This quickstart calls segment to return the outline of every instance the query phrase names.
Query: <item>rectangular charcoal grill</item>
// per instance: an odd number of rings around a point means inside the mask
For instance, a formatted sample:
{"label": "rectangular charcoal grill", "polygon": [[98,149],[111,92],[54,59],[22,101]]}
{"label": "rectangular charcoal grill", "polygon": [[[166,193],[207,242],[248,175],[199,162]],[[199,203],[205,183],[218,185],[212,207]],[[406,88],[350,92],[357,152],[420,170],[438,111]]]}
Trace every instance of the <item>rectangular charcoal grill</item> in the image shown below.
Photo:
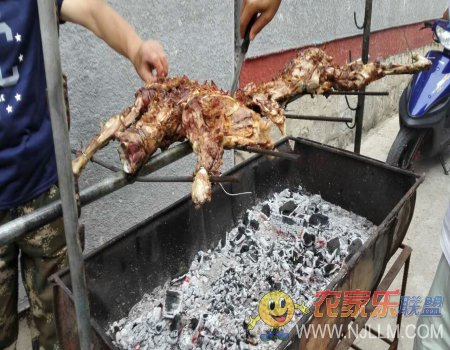
{"label": "rectangular charcoal grill", "polygon": [[[189,195],[147,220],[125,232],[110,242],[85,257],[86,274],[91,306],[91,321],[95,349],[116,349],[104,331],[110,323],[127,316],[131,308],[156,287],[186,272],[198,251],[212,249],[225,237],[226,232],[236,226],[247,210],[270,196],[287,188],[296,188],[300,185],[311,194],[320,194],[323,199],[366,218],[379,227],[359,251],[328,285],[327,289],[343,291],[348,290],[374,290],[383,275],[387,262],[400,245],[405,235],[413,213],[416,189],[424,179],[413,174],[355,154],[303,139],[286,138],[278,143],[277,148],[281,151],[294,153],[300,156],[297,161],[278,158],[271,161],[263,156],[256,156],[230,170],[227,174],[239,177],[240,182],[224,185],[226,191],[235,193],[251,191],[254,195],[233,197],[227,196],[217,185],[214,190],[212,202],[196,210]],[[55,288],[55,306],[59,338],[65,349],[79,349],[69,271],[63,271],[54,276]],[[294,328],[291,332],[291,341],[280,345],[279,349],[331,349],[338,343],[339,339],[298,339]],[[300,319],[300,323],[319,324],[347,324],[351,318],[329,318],[325,315],[321,318]]]}

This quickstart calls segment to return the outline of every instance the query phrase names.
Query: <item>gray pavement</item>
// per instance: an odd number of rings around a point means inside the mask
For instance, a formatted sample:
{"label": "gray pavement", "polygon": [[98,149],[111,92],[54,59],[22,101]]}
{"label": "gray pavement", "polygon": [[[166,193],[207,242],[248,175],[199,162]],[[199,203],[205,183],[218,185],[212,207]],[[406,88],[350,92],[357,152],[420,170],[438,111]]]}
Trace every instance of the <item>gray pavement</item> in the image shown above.
{"label": "gray pavement", "polygon": [[[426,297],[431,284],[441,253],[439,242],[443,217],[450,198],[450,177],[444,175],[443,169],[436,158],[419,162],[416,166],[416,172],[426,174],[425,182],[419,188],[414,216],[404,243],[413,248],[406,295]],[[398,131],[398,117],[394,116],[382,122],[363,137],[362,154],[377,159],[384,161],[391,145]],[[407,338],[407,333],[411,334],[416,321],[414,317],[404,318],[402,329],[402,338],[399,346],[400,350],[412,350],[412,339]],[[386,344],[376,339],[359,339],[356,343],[364,349],[378,350],[389,348]],[[21,335],[17,349],[22,350],[30,349],[29,333],[27,329],[25,319],[21,323]],[[382,331],[387,324],[394,324],[395,320],[391,318],[377,319],[370,322],[373,327],[380,325]],[[401,288],[401,275],[392,284],[391,290]],[[450,151],[447,156],[450,164]],[[350,145],[347,149],[353,149]]]}
{"label": "gray pavement", "polygon": [[[427,294],[431,285],[437,265],[441,256],[440,237],[443,219],[450,197],[450,177],[445,175],[438,159],[429,159],[418,162],[415,167],[415,173],[426,173],[425,182],[419,187],[414,215],[404,242],[413,248],[406,292],[407,296],[420,296],[424,298]],[[367,156],[385,161],[390,147],[398,131],[398,117],[395,116],[384,121],[363,137],[362,149],[361,153]],[[403,317],[401,337],[398,350],[408,350],[412,349],[413,340],[410,336],[413,332],[417,317]],[[384,342],[376,339],[361,339],[355,343],[364,349],[378,350],[389,348]],[[369,324],[374,327],[379,327],[384,332],[387,328],[387,324],[395,325],[395,318],[381,319],[373,319]],[[401,275],[399,275],[391,286],[390,290],[401,289]],[[450,152],[447,152],[447,158],[450,163]]]}

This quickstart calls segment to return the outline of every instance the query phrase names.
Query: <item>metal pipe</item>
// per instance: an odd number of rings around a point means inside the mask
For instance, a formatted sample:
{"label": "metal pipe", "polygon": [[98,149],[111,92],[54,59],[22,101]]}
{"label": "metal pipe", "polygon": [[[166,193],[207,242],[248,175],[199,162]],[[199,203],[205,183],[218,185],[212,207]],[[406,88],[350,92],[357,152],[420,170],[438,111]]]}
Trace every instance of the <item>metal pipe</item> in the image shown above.
{"label": "metal pipe", "polygon": [[[138,177],[134,180],[137,182],[152,183],[173,183],[194,182],[194,176],[144,176],[142,177]],[[239,178],[235,176],[213,176],[208,179],[213,183],[239,183]]]}
{"label": "metal pipe", "polygon": [[[326,97],[335,95],[342,96],[342,95],[347,96],[389,96],[389,92],[385,92],[367,91],[365,91],[365,89],[361,91],[329,91],[325,93],[321,94]],[[291,97],[286,101],[281,103],[286,106],[289,104],[306,95],[312,95],[309,93],[300,93]]]}
{"label": "metal pipe", "polygon": [[[363,37],[362,54],[362,60],[364,64],[368,63],[370,39],[371,26],[372,14],[372,0],[366,0],[365,8],[364,27]],[[365,105],[365,95],[360,95],[358,98],[358,107],[355,116],[355,122],[356,126],[355,135],[355,139],[354,152],[358,154],[360,153],[363,124]],[[362,91],[365,92],[365,86]]]}
{"label": "metal pipe", "polygon": [[235,147],[235,149],[242,151],[251,153],[255,153],[280,158],[296,161],[299,159],[299,156],[297,155],[284,152],[275,151],[269,150],[253,147]]}
{"label": "metal pipe", "polygon": [[[61,201],[58,200],[31,213],[0,226],[0,245],[6,244],[10,243],[25,234],[53,221],[62,215],[61,205]],[[121,172],[115,174],[92,186],[85,189],[80,192],[80,202],[81,206],[87,205],[131,183],[130,178],[127,174]],[[143,168],[139,174],[144,176],[156,171],[169,164],[188,155],[192,152],[191,146],[188,142],[184,142],[174,147],[153,157]]]}
{"label": "metal pipe", "polygon": [[332,95],[336,95],[355,96],[389,96],[389,92],[385,91],[386,92],[368,91],[333,91],[322,94],[325,96]]}
{"label": "metal pipe", "polygon": [[55,151],[59,184],[63,215],[64,227],[76,314],[80,350],[91,350],[90,313],[82,251],[77,234],[78,230],[78,213],[75,195],[75,185],[72,171],[70,145],[67,121],[65,115],[65,109],[63,93],[62,71],[60,57],[55,2],[51,0],[38,0],[38,7],[47,89],[47,95],[50,114]]}
{"label": "metal pipe", "polygon": [[326,116],[306,116],[298,115],[286,114],[285,116],[287,119],[304,120],[320,121],[333,122],[345,122],[349,123],[353,121],[353,119],[351,118],[328,117]]}

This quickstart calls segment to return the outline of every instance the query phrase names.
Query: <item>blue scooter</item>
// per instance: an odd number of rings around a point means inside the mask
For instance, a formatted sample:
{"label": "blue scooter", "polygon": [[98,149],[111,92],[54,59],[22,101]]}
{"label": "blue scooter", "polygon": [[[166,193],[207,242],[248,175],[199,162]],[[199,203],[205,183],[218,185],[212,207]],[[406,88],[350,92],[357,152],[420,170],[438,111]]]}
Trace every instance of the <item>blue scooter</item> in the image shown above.
{"label": "blue scooter", "polygon": [[391,147],[386,163],[405,169],[410,169],[413,163],[419,156],[430,157],[438,156],[447,176],[448,172],[443,156],[443,152],[450,143],[450,22],[445,20],[437,20],[433,22],[425,22],[423,29],[431,28],[434,34],[434,40],[444,46],[443,51],[432,50],[427,53],[426,57],[432,61],[432,67],[428,70],[415,74],[407,87],[402,94],[399,105],[400,131]]}

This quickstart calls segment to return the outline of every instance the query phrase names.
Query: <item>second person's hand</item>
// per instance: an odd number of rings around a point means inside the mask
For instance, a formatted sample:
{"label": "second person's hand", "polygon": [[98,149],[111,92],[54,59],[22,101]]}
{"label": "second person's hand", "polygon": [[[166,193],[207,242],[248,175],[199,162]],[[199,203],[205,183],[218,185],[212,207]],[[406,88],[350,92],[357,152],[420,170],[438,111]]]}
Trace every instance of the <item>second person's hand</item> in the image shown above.
{"label": "second person's hand", "polygon": [[281,0],[244,0],[240,19],[240,33],[242,38],[251,19],[254,15],[259,13],[260,15],[250,31],[250,40],[253,40],[258,33],[272,20],[279,8]]}

